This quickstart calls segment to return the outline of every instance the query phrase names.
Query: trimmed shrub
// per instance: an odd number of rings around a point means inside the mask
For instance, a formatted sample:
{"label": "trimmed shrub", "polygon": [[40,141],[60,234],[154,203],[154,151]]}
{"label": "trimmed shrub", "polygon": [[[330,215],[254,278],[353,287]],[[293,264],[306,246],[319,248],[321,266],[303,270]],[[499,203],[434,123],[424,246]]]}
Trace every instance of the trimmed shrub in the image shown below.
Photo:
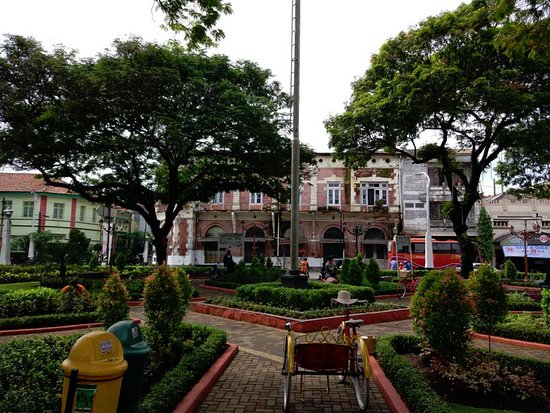
{"label": "trimmed shrub", "polygon": [[515,266],[512,261],[509,259],[507,260],[506,260],[504,264],[503,277],[508,279],[511,280],[515,280],[517,277],[517,270]]}
{"label": "trimmed shrub", "polygon": [[500,280],[500,276],[494,272],[489,265],[482,264],[479,269],[471,274],[469,279],[468,284],[473,302],[473,323],[474,327],[481,327],[491,331],[497,323],[503,321],[508,311],[505,290]]}
{"label": "trimmed shrub", "polygon": [[413,318],[413,326],[416,332],[426,340],[427,345],[443,357],[459,357],[465,353],[468,347],[470,337],[469,330],[472,312],[472,303],[468,296],[465,283],[454,269],[447,269],[443,273],[434,271],[423,277],[411,302],[411,314]]}
{"label": "trimmed shrub", "polygon": [[541,294],[542,295],[541,304],[542,309],[546,325],[550,328],[550,289],[548,288],[544,288]]}
{"label": "trimmed shrub", "polygon": [[98,298],[98,307],[97,311],[100,319],[105,325],[106,329],[115,323],[122,320],[127,320],[129,317],[128,293],[124,284],[118,274],[114,273],[109,276]]}
{"label": "trimmed shrub", "polygon": [[364,277],[371,285],[376,286],[379,284],[381,277],[380,268],[377,261],[371,256],[364,270]]}
{"label": "trimmed shrub", "polygon": [[146,280],[144,291],[144,311],[148,321],[144,327],[144,333],[151,348],[152,361],[161,365],[169,364],[175,358],[179,357],[177,339],[182,318],[185,314],[185,307],[182,303],[182,294],[180,285],[177,276],[178,270],[165,265],[160,265]]}
{"label": "trimmed shrub", "polygon": [[0,318],[18,317],[25,316],[31,316],[57,313],[58,309],[58,299],[59,291],[49,288],[41,287],[37,287],[32,289],[10,291],[0,294]]}
{"label": "trimmed shrub", "polygon": [[363,285],[363,270],[360,261],[362,256],[358,255],[354,259],[350,260],[349,264],[343,267],[341,274],[339,275],[339,279],[340,283],[345,284],[359,286]]}

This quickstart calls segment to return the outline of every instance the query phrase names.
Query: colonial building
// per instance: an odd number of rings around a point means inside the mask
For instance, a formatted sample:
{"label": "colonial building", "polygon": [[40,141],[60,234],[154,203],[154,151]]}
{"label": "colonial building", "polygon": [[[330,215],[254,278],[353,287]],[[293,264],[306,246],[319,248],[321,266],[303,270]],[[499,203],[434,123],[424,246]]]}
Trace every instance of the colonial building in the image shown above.
{"label": "colonial building", "polygon": [[[356,169],[347,168],[342,161],[335,160],[331,153],[317,153],[317,167],[311,173],[311,178],[301,184],[299,228],[299,255],[307,257],[311,267],[320,267],[330,254],[337,258],[352,257],[359,253],[366,259],[374,257],[383,269],[387,266],[388,243],[397,232],[415,236],[424,236],[427,226],[431,227],[434,238],[454,238],[455,234],[442,217],[440,208],[450,196],[435,164],[416,165],[399,157],[379,151],[369,162],[367,167]],[[280,203],[264,194],[235,191],[215,194],[210,203],[198,203],[181,212],[176,221],[170,238],[168,263],[172,265],[221,263],[224,252],[229,248],[236,262],[242,259],[249,263],[254,255],[270,256],[276,265],[288,266],[290,249],[290,205]],[[475,235],[477,208],[472,214],[471,233]],[[468,156],[459,157],[467,174],[469,168]]]}
{"label": "colonial building", "polygon": [[[107,226],[106,220],[97,213],[99,205],[90,202],[80,195],[72,193],[65,189],[47,185],[39,175],[32,173],[0,172],[0,195],[2,211],[1,223],[4,232],[8,219],[10,228],[10,251],[11,261],[18,262],[24,262],[28,259],[33,259],[35,255],[33,246],[18,242],[17,239],[35,232],[48,231],[52,233],[55,239],[61,242],[67,242],[71,230],[77,229],[83,232],[92,244],[103,243],[103,251],[107,250],[107,239],[112,248],[112,236],[113,228],[117,227],[126,231],[132,230],[132,224],[136,230],[138,225],[134,223],[134,213],[125,211],[117,215],[116,210],[112,209],[111,225]],[[107,228],[110,228],[111,237],[107,236]],[[6,240],[1,239],[5,245]]]}
{"label": "colonial building", "polygon": [[527,197],[518,198],[504,193],[484,198],[482,203],[493,220],[493,228],[495,251],[494,265],[498,267],[509,257],[513,262],[520,273],[525,270],[525,262],[527,262],[529,271],[545,271],[550,259],[550,212],[550,200]]}

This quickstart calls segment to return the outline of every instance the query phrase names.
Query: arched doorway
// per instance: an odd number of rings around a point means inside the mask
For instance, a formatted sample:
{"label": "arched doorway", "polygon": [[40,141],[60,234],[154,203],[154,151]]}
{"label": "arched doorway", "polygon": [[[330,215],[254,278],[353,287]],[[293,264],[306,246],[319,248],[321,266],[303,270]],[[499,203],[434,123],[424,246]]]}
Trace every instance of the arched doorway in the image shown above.
{"label": "arched doorway", "polygon": [[376,259],[381,268],[387,268],[387,249],[388,241],[384,233],[381,229],[377,228],[369,228],[365,234],[363,242],[364,246],[364,258],[369,259],[372,257]]}
{"label": "arched doorway", "polygon": [[323,262],[327,261],[328,256],[332,256],[335,258],[342,258],[344,252],[343,234],[341,230],[337,227],[331,227],[326,230],[324,234],[322,244],[323,258]]}
{"label": "arched doorway", "polygon": [[224,252],[220,250],[218,245],[219,235],[224,233],[223,227],[215,226],[211,226],[207,231],[204,238],[202,239],[205,257],[205,263],[216,263],[221,262]]}

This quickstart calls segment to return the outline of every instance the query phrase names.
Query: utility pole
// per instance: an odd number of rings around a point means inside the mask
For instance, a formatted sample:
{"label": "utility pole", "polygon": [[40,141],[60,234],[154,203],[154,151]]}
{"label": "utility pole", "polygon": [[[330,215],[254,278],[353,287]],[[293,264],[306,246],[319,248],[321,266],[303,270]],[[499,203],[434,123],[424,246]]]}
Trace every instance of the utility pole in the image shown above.
{"label": "utility pole", "polygon": [[292,50],[293,52],[291,70],[291,88],[292,108],[291,119],[293,135],[292,145],[291,174],[291,247],[290,251],[291,259],[290,267],[291,271],[298,271],[298,237],[300,198],[300,180],[299,175],[300,153],[299,126],[299,108],[300,86],[300,8],[301,10],[300,0],[293,0],[292,25]]}

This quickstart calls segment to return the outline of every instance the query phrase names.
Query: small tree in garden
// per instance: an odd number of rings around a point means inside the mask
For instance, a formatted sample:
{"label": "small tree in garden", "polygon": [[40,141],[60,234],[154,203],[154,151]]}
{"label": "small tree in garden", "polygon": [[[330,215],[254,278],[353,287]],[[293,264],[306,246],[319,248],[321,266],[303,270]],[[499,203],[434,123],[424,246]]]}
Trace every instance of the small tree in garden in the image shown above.
{"label": "small tree in garden", "polygon": [[541,305],[543,313],[543,317],[548,327],[550,327],[550,289],[548,288],[543,288],[541,293],[542,297],[541,301]]}
{"label": "small tree in garden", "polygon": [[360,262],[361,257],[358,255],[353,259],[349,261],[349,265],[343,268],[342,272],[340,275],[340,282],[344,284],[355,285],[359,286],[363,284],[363,274]]}
{"label": "small tree in garden", "polygon": [[184,269],[180,268],[177,274],[177,278],[181,291],[181,301],[184,308],[187,306],[192,295],[192,286],[191,281],[189,276]]}
{"label": "small tree in garden", "polygon": [[503,321],[508,311],[505,290],[500,280],[500,276],[488,265],[484,264],[475,272],[471,275],[468,283],[473,303],[473,324],[475,328],[489,333],[489,351],[491,348],[491,335],[496,324]]}
{"label": "small tree in garden", "polygon": [[146,280],[144,291],[144,313],[148,320],[144,327],[144,331],[148,343],[152,350],[152,359],[159,364],[163,364],[177,358],[177,338],[179,335],[181,322],[185,312],[185,307],[182,302],[182,294],[180,285],[178,281],[177,270],[171,268],[166,265],[162,265],[157,267],[153,273]]}
{"label": "small tree in garden", "polygon": [[104,323],[105,328],[107,328],[119,321],[129,319],[129,314],[128,293],[124,284],[117,273],[113,273],[108,278],[99,296],[98,305],[98,312],[100,320]]}
{"label": "small tree in garden", "polygon": [[364,270],[364,276],[371,285],[377,285],[379,284],[381,275],[380,274],[380,268],[377,261],[372,257],[371,256]]}
{"label": "small tree in garden", "polygon": [[416,293],[411,302],[411,313],[414,321],[413,326],[416,332],[424,338],[430,348],[444,358],[452,358],[459,357],[464,354],[468,347],[469,341],[469,336],[468,332],[470,324],[472,311],[472,305],[464,282],[452,268],[442,272],[432,271],[421,280]]}
{"label": "small tree in garden", "polygon": [[515,266],[512,261],[509,259],[505,261],[504,266],[504,275],[503,273],[504,278],[506,278],[510,280],[515,280],[517,277],[517,270]]}
{"label": "small tree in garden", "polygon": [[485,207],[481,207],[478,224],[478,237],[477,239],[480,256],[483,262],[491,262],[494,255],[493,238],[494,235],[493,230],[493,225],[492,220]]}

